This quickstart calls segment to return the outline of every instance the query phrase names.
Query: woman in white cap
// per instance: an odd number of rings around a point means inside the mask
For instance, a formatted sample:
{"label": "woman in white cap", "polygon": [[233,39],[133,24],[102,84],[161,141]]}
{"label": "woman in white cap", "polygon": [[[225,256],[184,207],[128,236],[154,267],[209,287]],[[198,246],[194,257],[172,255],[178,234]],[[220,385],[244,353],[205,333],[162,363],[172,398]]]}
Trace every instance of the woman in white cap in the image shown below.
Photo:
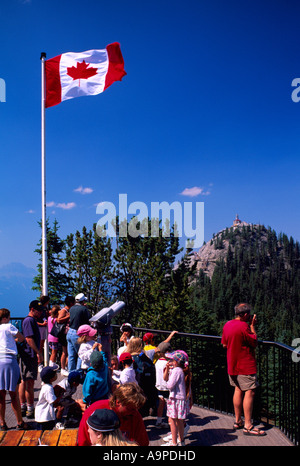
{"label": "woman in white cap", "polygon": [[120,346],[120,347],[117,352],[118,358],[120,358],[120,356],[123,352],[127,351],[127,346],[129,342],[133,337],[133,328],[131,324],[129,323],[123,323],[120,328],[121,333],[120,342],[123,342],[123,346]]}

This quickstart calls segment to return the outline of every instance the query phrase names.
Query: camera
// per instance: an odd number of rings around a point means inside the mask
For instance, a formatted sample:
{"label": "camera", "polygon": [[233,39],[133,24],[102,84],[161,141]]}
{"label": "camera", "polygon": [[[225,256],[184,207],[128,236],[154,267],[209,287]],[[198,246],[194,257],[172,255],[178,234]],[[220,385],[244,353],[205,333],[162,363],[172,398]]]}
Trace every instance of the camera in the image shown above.
{"label": "camera", "polygon": [[255,313],[254,315],[250,315],[249,318],[248,322],[250,326],[252,324],[254,319],[255,319],[255,324],[257,324],[257,319]]}

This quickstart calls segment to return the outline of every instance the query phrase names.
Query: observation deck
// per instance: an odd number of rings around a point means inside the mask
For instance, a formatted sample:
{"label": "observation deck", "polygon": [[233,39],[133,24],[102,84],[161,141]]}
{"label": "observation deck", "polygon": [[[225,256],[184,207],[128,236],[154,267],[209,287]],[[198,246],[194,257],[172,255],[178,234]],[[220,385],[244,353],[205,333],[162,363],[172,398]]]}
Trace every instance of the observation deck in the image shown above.
{"label": "observation deck", "polygon": [[[300,377],[300,366],[295,358],[295,349],[288,346],[273,342],[259,341],[256,353],[260,386],[257,390],[254,407],[254,424],[265,430],[267,435],[261,437],[244,435],[242,430],[234,430],[233,425],[234,421],[232,401],[232,388],[229,384],[226,369],[226,353],[220,343],[221,338],[216,336],[179,333],[172,338],[172,347],[188,352],[192,374],[192,390],[194,404],[188,419],[189,429],[185,441],[186,447],[211,446],[298,446],[300,429],[300,401],[299,397]],[[76,429],[66,429],[62,431],[40,431],[34,420],[23,419],[28,423],[30,431],[19,431],[15,430],[16,420],[12,410],[10,396],[6,394],[6,422],[9,430],[0,433],[0,446],[50,445],[67,445],[72,446],[76,444]],[[169,433],[169,429],[159,429],[155,426],[156,418],[148,416],[144,420],[151,446],[155,447],[164,445],[163,438]],[[151,329],[134,328],[135,336],[141,336],[148,331],[157,335],[158,342],[164,340],[170,332]],[[116,352],[119,339],[119,326],[113,326],[112,351]],[[37,401],[41,385],[39,375],[35,385],[35,405]],[[81,385],[74,397],[81,398]],[[58,381],[64,376],[58,373]],[[15,318],[11,321],[15,326]]]}

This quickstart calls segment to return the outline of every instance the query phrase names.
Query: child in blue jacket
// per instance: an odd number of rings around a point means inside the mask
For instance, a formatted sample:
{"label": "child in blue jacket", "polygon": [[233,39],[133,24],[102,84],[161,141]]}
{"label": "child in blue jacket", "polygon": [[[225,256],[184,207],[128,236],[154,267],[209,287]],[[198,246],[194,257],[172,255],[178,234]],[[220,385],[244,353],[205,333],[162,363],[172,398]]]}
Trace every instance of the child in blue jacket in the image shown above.
{"label": "child in blue jacket", "polygon": [[82,389],[83,397],[83,403],[87,406],[98,400],[108,399],[109,395],[108,378],[108,365],[106,356],[104,352],[95,350],[91,353],[90,362],[91,366],[88,368]]}

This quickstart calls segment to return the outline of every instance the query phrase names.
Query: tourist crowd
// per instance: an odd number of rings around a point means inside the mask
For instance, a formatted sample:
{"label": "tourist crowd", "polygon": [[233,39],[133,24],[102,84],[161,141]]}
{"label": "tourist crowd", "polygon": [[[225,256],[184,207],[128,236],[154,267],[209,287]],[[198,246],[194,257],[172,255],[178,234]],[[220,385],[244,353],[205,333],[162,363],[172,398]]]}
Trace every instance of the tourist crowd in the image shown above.
{"label": "tourist crowd", "polygon": [[[17,421],[16,429],[23,430],[29,428],[30,420],[34,420],[39,429],[46,430],[78,427],[78,446],[97,445],[109,446],[120,445],[146,446],[150,443],[143,419],[150,415],[156,417],[156,428],[170,427],[170,432],[164,439],[163,445],[184,445],[184,439],[188,429],[187,418],[192,405],[191,386],[191,375],[188,355],[182,350],[172,350],[170,341],[177,332],[173,330],[165,340],[156,345],[153,333],[145,333],[142,339],[134,335],[134,329],[130,323],[125,323],[120,327],[121,335],[116,356],[104,350],[101,333],[90,321],[91,317],[85,294],[81,293],[74,297],[67,296],[63,307],[58,305],[49,306],[50,300],[47,295],[30,303],[28,315],[22,320],[22,330],[10,323],[10,310],[0,308],[0,430],[8,430],[5,419],[6,391],[10,395],[12,409]],[[39,376],[42,382],[37,402],[34,398],[34,386]],[[77,388],[80,384],[82,397],[78,398]]]}
{"label": "tourist crowd", "polygon": [[[111,355],[111,334],[110,329],[100,330],[91,319],[86,296],[82,292],[76,296],[66,298],[64,307],[56,305],[49,308],[50,297],[44,296],[30,303],[28,315],[23,319],[21,331],[10,323],[10,310],[0,308],[0,430],[8,430],[5,420],[6,392],[10,395],[12,409],[17,421],[16,429],[24,430],[29,427],[22,418],[34,419],[39,429],[46,430],[78,427],[78,446],[95,445],[108,446],[129,445],[146,446],[150,443],[143,419],[149,415],[156,417],[156,428],[170,427],[170,433],[163,439],[166,446],[184,446],[188,428],[187,419],[192,405],[191,376],[188,354],[180,349],[171,350],[171,342],[177,331],[172,331],[165,340],[157,343],[153,334],[148,332],[141,338],[134,335],[134,328],[128,322],[121,325],[117,354]],[[252,415],[255,390],[258,386],[255,353],[257,338],[255,330],[256,316],[252,316],[249,304],[241,303],[235,306],[235,318],[224,325],[221,342],[227,353],[227,366],[230,384],[234,387],[233,403],[235,412],[234,429],[242,429],[245,435],[263,436],[265,432],[253,426]],[[39,375],[42,385],[35,405],[34,385]],[[77,389],[80,384],[82,397],[78,398]],[[58,370],[62,376],[58,381]]]}

